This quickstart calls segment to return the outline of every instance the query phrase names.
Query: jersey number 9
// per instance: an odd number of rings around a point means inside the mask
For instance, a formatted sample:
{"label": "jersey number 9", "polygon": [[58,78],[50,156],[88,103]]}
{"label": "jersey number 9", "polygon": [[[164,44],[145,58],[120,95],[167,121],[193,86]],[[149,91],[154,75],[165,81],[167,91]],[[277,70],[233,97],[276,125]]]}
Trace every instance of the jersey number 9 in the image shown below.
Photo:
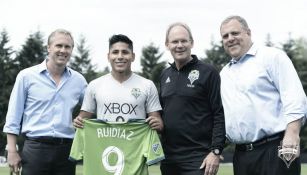
{"label": "jersey number 9", "polygon": [[[109,146],[103,151],[102,156],[102,163],[104,167],[108,172],[113,173],[115,174],[113,175],[121,175],[123,171],[124,167],[124,155],[122,151],[118,148],[114,146]],[[110,156],[112,153],[117,155],[117,160],[115,164],[114,164],[109,161],[111,157]]]}

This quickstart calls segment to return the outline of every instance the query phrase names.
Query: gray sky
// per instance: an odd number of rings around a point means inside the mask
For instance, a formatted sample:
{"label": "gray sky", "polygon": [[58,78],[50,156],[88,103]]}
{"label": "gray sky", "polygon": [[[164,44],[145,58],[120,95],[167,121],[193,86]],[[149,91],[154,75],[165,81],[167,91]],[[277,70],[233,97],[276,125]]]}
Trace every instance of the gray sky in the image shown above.
{"label": "gray sky", "polygon": [[210,0],[107,0],[0,0],[0,29],[4,28],[8,31],[10,38],[10,45],[19,50],[29,34],[39,30],[44,34],[45,38],[54,30],[58,28],[64,28],[71,31],[76,42],[82,33],[87,39],[87,44],[90,48],[91,52],[92,63],[97,64],[100,70],[108,65],[107,59],[106,55],[108,51],[108,40],[111,35],[121,33],[127,35],[133,40],[137,59],[133,64],[132,68],[135,72],[140,70],[140,59],[142,47],[149,45],[152,42],[159,47],[161,52],[164,52],[163,59],[172,62],[171,56],[164,46],[165,32],[169,24],[180,21],[188,24],[191,28],[195,42],[192,52],[200,57],[205,57],[204,50],[210,48],[210,43],[212,39],[216,41],[220,41],[219,28],[220,24],[223,19],[230,15],[239,15],[245,18],[249,24],[252,31],[252,37],[255,42],[264,42],[267,34],[271,33],[271,38],[274,43],[284,42],[288,37],[290,31],[293,38],[303,37],[307,38],[307,0],[301,0]]}

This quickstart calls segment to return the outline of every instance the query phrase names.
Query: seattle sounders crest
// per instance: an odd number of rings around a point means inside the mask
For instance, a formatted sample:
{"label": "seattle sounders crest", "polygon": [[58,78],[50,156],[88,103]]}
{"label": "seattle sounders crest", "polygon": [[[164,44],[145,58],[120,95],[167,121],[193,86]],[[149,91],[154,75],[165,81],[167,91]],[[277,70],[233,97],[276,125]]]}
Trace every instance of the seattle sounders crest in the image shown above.
{"label": "seattle sounders crest", "polygon": [[131,94],[137,99],[141,94],[141,92],[139,88],[134,88],[131,90]]}
{"label": "seattle sounders crest", "polygon": [[190,84],[187,85],[190,87],[194,87],[193,84],[193,82],[199,78],[199,71],[197,70],[191,70],[191,71],[188,76],[189,81],[190,79]]}

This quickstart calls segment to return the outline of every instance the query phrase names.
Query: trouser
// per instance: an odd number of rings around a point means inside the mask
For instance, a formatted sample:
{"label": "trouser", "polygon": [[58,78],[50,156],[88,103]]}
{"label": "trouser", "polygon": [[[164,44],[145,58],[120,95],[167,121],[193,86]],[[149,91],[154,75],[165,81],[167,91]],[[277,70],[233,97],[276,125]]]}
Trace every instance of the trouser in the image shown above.
{"label": "trouser", "polygon": [[41,142],[33,140],[26,139],[24,145],[21,156],[22,160],[22,170],[21,174],[24,175],[75,175],[75,163],[68,160],[72,143],[49,143]]}
{"label": "trouser", "polygon": [[160,168],[162,175],[204,175],[204,169],[199,169],[200,165],[201,167],[202,162],[198,161],[200,162],[193,162],[175,163],[161,163]]}
{"label": "trouser", "polygon": [[282,159],[278,157],[278,147],[282,139],[281,137],[280,139],[274,140],[253,148],[252,150],[244,150],[238,149],[238,145],[236,148],[233,159],[234,175],[300,175],[301,167],[300,162],[300,158],[296,158],[288,169],[285,163]]}

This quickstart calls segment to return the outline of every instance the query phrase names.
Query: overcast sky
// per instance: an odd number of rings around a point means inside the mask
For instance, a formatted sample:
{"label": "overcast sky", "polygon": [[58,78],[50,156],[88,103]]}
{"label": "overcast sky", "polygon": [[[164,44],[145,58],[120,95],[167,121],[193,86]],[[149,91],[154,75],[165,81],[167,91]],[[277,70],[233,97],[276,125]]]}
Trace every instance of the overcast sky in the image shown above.
{"label": "overcast sky", "polygon": [[223,19],[230,15],[240,15],[246,19],[252,31],[252,37],[255,42],[264,42],[267,34],[270,33],[273,43],[285,42],[290,31],[293,38],[303,37],[307,38],[307,0],[243,0],[200,0],[0,0],[0,29],[5,28],[10,36],[10,44],[14,49],[18,50],[30,34],[39,30],[45,35],[45,42],[47,37],[53,30],[59,28],[64,28],[71,31],[76,42],[81,34],[85,36],[91,52],[92,63],[97,64],[100,70],[108,65],[107,59],[106,55],[108,51],[108,40],[111,35],[120,33],[128,36],[133,40],[137,60],[133,64],[132,68],[135,72],[140,70],[140,59],[142,47],[149,45],[152,42],[159,47],[161,52],[164,52],[163,60],[172,61],[171,56],[164,46],[165,32],[169,24],[180,21],[188,24],[191,28],[195,42],[192,52],[200,57],[205,57],[204,50],[210,48],[211,40],[220,41],[219,28],[220,24]]}

